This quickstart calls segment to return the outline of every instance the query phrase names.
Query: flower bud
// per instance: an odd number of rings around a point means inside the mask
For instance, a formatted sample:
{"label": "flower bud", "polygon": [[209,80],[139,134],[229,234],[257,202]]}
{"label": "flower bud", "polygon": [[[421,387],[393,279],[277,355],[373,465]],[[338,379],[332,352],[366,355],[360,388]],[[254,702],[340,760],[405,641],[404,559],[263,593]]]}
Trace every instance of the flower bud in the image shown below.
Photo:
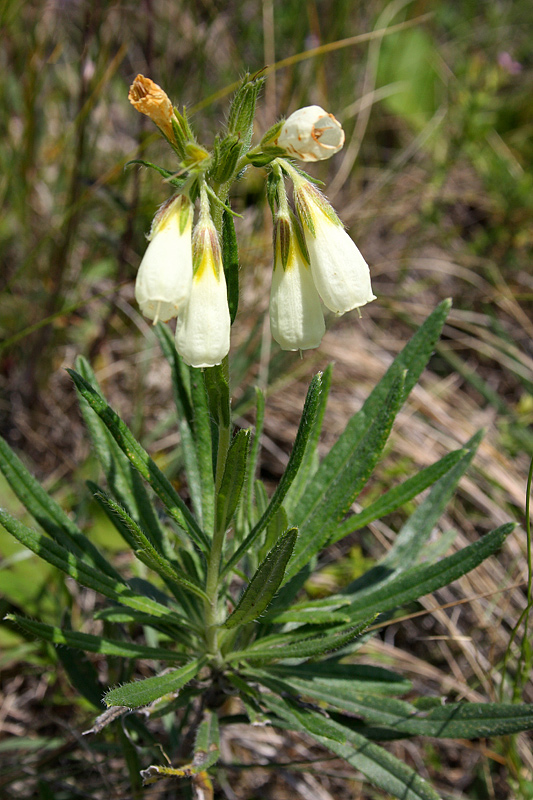
{"label": "flower bud", "polygon": [[308,264],[302,252],[291,220],[281,213],[276,222],[274,249],[274,268],[272,280],[269,311],[271,332],[273,337],[283,350],[301,350],[318,347],[325,332],[325,325],[319,296],[314,284]]}
{"label": "flower bud", "polygon": [[128,98],[133,106],[140,112],[148,116],[160,129],[172,143],[175,139],[172,121],[174,114],[173,105],[163,89],[150,79],[138,74],[129,90]]}
{"label": "flower bud", "polygon": [[194,233],[194,272],[188,304],[178,317],[176,331],[176,349],[188,365],[194,367],[210,367],[220,364],[229,351],[231,323],[227,298],[227,291],[219,242],[215,227],[207,213],[202,212]]}
{"label": "flower bud", "polygon": [[156,322],[160,320],[164,322],[176,316],[186,304],[190,294],[193,270],[192,263],[192,244],[191,235],[193,211],[189,199],[182,194],[169,201],[160,208],[154,219],[149,237],[150,241],[138,271],[135,288],[135,297],[144,316]]}
{"label": "flower bud", "polygon": [[317,161],[329,158],[340,150],[344,144],[345,136],[342,127],[333,115],[327,113],[320,107],[315,105],[299,109],[289,116],[282,128],[275,143],[289,154],[303,161]]}

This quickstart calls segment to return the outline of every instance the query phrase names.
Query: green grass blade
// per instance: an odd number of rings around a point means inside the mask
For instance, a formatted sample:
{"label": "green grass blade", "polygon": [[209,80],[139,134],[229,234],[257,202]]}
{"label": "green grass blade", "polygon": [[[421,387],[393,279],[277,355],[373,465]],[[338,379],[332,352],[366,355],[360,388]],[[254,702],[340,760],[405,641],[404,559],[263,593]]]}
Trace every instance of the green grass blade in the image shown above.
{"label": "green grass blade", "polygon": [[146,705],[170,693],[175,693],[193,679],[205,662],[204,658],[194,660],[182,667],[165,674],[125,684],[108,692],[104,697],[104,701],[107,706],[125,706],[131,708],[135,708]]}
{"label": "green grass blade", "polygon": [[187,659],[187,655],[162,648],[151,647],[129,642],[112,639],[64,629],[25,618],[15,614],[8,614],[5,618],[17,624],[23,631],[56,645],[62,645],[80,650],[114,656],[160,660],[168,662],[181,662]]}
{"label": "green grass blade", "polygon": [[201,549],[207,549],[208,541],[205,534],[199,526],[184,502],[164,475],[131,433],[127,426],[98,393],[77,373],[73,370],[67,370],[75,383],[81,394],[106,425],[116,441],[133,465],[143,477],[152,487],[164,504],[169,514],[183,530],[187,531],[191,537]]}
{"label": "green grass blade", "polygon": [[43,488],[29,472],[4,440],[0,436],[0,469],[16,495],[32,516],[53,540],[73,553],[78,557],[111,577],[120,578],[117,572],[92,543],[83,534],[77,526],[56,502]]}
{"label": "green grass blade", "polygon": [[299,427],[292,451],[286,468],[266,510],[241,545],[229,560],[221,574],[225,575],[240,559],[248,550],[267,526],[282,503],[291,485],[297,474],[306,450],[307,441],[311,435],[320,405],[320,399],[322,391],[322,373],[318,373],[311,382],[306,398]]}
{"label": "green grass blade", "polygon": [[231,628],[251,622],[264,612],[282,582],[285,573],[285,569],[293,551],[297,536],[297,529],[291,528],[283,535],[267,556],[252,578],[234,611],[225,622],[223,627]]}

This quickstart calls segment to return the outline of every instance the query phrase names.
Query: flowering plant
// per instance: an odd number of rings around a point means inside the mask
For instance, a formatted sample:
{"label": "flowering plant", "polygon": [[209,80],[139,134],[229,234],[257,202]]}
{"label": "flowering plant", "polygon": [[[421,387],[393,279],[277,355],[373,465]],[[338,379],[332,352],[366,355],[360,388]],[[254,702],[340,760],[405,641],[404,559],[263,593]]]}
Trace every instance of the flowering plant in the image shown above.
{"label": "flowering plant", "polygon": [[[267,194],[274,218],[274,266],[270,311],[272,334],[283,349],[318,347],[325,328],[321,303],[338,315],[374,300],[368,267],[326,199],[289,156],[312,160],[322,157],[321,143],[334,152],[342,143],[338,123],[316,106],[275,126],[252,148],[253,120],[262,77],[246,78],[234,97],[224,131],[210,151],[197,142],[184,112],[177,111],[161,88],[139,75],[129,93],[133,104],[156,123],[179,160],[176,173],[157,167],[176,193],[157,213],[135,285],[140,311],[152,321],[171,369],[189,500],[184,499],[104,398],[89,364],[81,357],[71,372],[91,439],[103,469],[107,488],[91,484],[94,496],[143,568],[142,580],[119,571],[42,488],[3,441],[0,445],[0,468],[43,532],[33,529],[0,510],[0,521],[25,547],[109,601],[94,614],[105,623],[105,636],[45,624],[16,614],[9,617],[24,630],[49,642],[135,663],[138,658],[157,664],[152,675],[110,688],[91,678],[107,707],[89,731],[96,734],[115,719],[134,720],[131,736],[162,716],[187,752],[176,765],[169,756],[142,769],[145,784],[170,776],[191,779],[196,798],[213,796],[212,780],[219,760],[221,727],[244,721],[297,731],[348,762],[372,784],[403,800],[438,800],[438,794],[423,777],[377,742],[420,735],[466,739],[533,729],[533,710],[529,705],[444,702],[444,698],[400,697],[410,691],[410,683],[391,670],[358,665],[357,650],[398,608],[459,578],[498,550],[514,525],[503,525],[455,554],[439,558],[439,549],[426,547],[434,526],[475,453],[480,436],[381,495],[357,513],[350,512],[386,445],[394,419],[430,357],[450,307],[442,302],[409,341],[322,461],[316,451],[331,381],[331,368],[312,379],[287,467],[271,498],[257,477],[264,412],[264,393],[257,391],[255,430],[236,428],[232,419],[228,363],[230,328],[238,306],[238,252],[230,199],[231,185],[249,164],[267,171]],[[304,588],[324,549],[430,489],[401,529],[385,558],[342,590],[316,600]],[[145,630],[146,643],[123,638],[124,627]],[[293,184],[293,210],[286,192],[286,180]],[[175,334],[163,323],[177,317]]]}

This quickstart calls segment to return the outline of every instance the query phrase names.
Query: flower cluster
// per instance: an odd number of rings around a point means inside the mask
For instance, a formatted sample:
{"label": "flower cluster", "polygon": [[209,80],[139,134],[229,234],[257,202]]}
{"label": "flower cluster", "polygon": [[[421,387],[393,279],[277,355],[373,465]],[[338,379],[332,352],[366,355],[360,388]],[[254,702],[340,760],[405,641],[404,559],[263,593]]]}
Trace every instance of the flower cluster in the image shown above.
{"label": "flower cluster", "polygon": [[[301,108],[266,134],[258,148],[245,152],[243,143],[251,138],[253,114],[247,104],[255,101],[257,86],[245,82],[241,96],[237,93],[226,139],[218,139],[212,155],[196,143],[185,114],[175,109],[165,92],[151,80],[138,75],[128,96],[136,109],[152,118],[181,159],[177,194],[160,208],[154,219],[147,249],[137,275],[135,296],[143,314],[155,323],[176,318],[176,348],[186,363],[194,367],[210,367],[221,363],[229,351],[231,322],[223,260],[219,240],[222,212],[232,214],[227,204],[230,182],[249,164],[266,167],[269,173],[269,198],[274,217],[274,264],[270,300],[270,321],[272,336],[284,350],[301,350],[318,347],[325,331],[323,305],[337,316],[374,300],[368,266],[328,201],[310,180],[285,158],[290,155],[308,162],[328,158],[342,148],[345,134],[337,120],[318,106]],[[293,183],[294,212],[290,209],[285,187],[286,177]],[[237,260],[225,266],[232,277],[229,287],[236,286]],[[193,232],[194,198],[200,199],[199,218]],[[218,226],[213,223],[214,209],[218,211]]]}

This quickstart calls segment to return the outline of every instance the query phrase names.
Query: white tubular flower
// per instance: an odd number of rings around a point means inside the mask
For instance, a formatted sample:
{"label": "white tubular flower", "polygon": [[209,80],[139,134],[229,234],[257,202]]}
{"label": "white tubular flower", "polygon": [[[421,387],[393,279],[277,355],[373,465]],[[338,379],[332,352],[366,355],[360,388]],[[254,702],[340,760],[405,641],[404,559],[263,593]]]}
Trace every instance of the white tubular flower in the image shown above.
{"label": "white tubular flower", "polygon": [[294,193],[298,214],[302,224],[306,244],[310,259],[311,271],[316,288],[326,307],[337,314],[341,314],[364,305],[375,299],[371,285],[369,268],[357,247],[345,230],[330,204],[316,188],[292,169],[291,176],[294,183]]}
{"label": "white tubular flower", "polygon": [[183,312],[178,317],[176,331],[176,349],[188,365],[194,367],[210,367],[220,364],[229,351],[230,343],[230,316],[228,306],[226,285],[220,248],[216,230],[207,212],[203,209],[194,233],[194,272],[189,301]]}
{"label": "white tubular flower", "polygon": [[154,219],[149,237],[150,241],[138,271],[135,287],[135,297],[143,315],[157,323],[159,320],[165,322],[176,316],[187,303],[191,289],[193,268],[192,263],[192,244],[191,235],[193,211],[189,199],[182,195],[172,199],[159,209]]}
{"label": "white tubular flower", "polygon": [[325,332],[325,324],[319,297],[310,272],[309,266],[302,253],[289,217],[279,214],[276,225],[274,251],[274,268],[272,280],[269,309],[271,334],[283,350],[301,350],[318,347]]}
{"label": "white tubular flower", "polygon": [[314,105],[299,109],[289,116],[285,122],[279,134],[276,142],[277,146],[285,149],[287,153],[303,161],[316,161],[328,159],[343,147],[345,139],[345,135],[341,125],[332,114],[329,114],[319,106]]}

